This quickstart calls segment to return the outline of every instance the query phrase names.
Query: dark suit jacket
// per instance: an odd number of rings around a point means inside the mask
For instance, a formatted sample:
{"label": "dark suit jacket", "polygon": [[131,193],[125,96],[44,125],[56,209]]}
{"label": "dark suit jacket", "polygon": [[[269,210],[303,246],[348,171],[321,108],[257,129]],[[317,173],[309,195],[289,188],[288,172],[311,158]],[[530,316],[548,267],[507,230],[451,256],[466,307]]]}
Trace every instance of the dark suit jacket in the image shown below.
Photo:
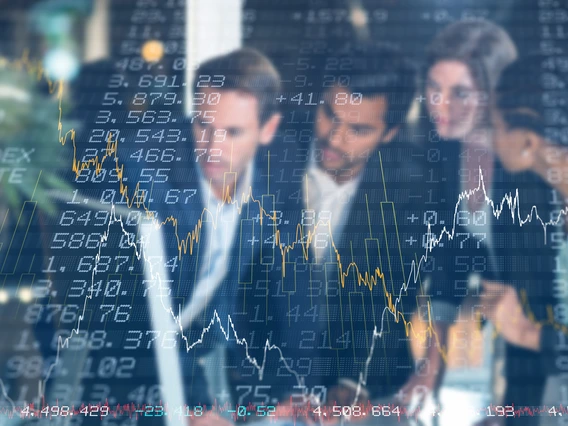
{"label": "dark suit jacket", "polygon": [[[509,176],[506,180],[510,183],[508,192],[514,192],[518,188],[520,206],[518,211],[523,221],[533,212],[533,220],[520,227],[518,217],[513,220],[507,208],[494,226],[494,234],[496,261],[502,281],[516,288],[526,313],[532,315],[534,321],[548,323],[552,319],[558,322],[558,318],[551,318],[548,312],[557,302],[554,296],[554,288],[556,277],[556,259],[559,242],[566,238],[560,227],[550,226],[545,230],[536,216],[536,210],[544,222],[551,220],[553,211],[556,207],[551,205],[551,188],[542,180],[531,172]],[[539,405],[542,399],[547,375],[550,371],[550,364],[543,363],[543,354],[546,360],[549,355],[545,346],[544,354],[507,345],[505,375],[508,381],[505,401],[518,407]],[[538,424],[534,418],[525,417],[519,424]],[[497,201],[502,198],[496,193]]]}
{"label": "dark suit jacket", "polygon": [[[134,366],[127,380],[117,380],[115,376],[108,380],[92,379],[87,385],[98,386],[103,382],[108,388],[108,396],[112,406],[126,403],[160,405],[160,387],[168,383],[162,383],[157,370],[155,346],[172,347],[179,355],[186,402],[190,407],[201,405],[210,407],[214,401],[210,396],[201,362],[212,349],[235,341],[234,333],[228,325],[228,317],[238,310],[236,303],[238,290],[250,284],[250,266],[258,261],[261,251],[260,243],[265,233],[259,219],[259,203],[267,212],[275,209],[271,203],[273,199],[268,196],[267,152],[260,150],[254,162],[253,179],[250,191],[252,199],[243,206],[228,259],[227,273],[202,312],[184,333],[189,345],[202,338],[202,330],[209,325],[216,309],[220,321],[214,323],[209,332],[203,335],[203,342],[188,351],[180,335],[166,336],[153,330],[148,300],[144,260],[133,261],[134,271],[138,276],[129,294],[129,302],[132,308],[129,320],[122,324],[112,324],[112,331],[119,342],[113,349],[105,349],[92,355],[98,359],[111,354],[119,358],[129,356]],[[175,315],[189,303],[198,280],[200,268],[205,257],[204,251],[211,224],[211,217],[204,213],[204,203],[191,146],[186,149],[178,148],[176,154],[183,159],[169,166],[167,182],[155,181],[143,188],[152,191],[145,202],[156,215],[157,219],[167,223],[161,228],[165,254],[161,261],[169,275],[170,298]],[[128,182],[137,182],[143,164],[126,164]],[[155,417],[145,417],[138,420],[155,424],[161,420]],[[179,246],[188,248],[182,256],[178,258]],[[166,221],[168,217],[176,217],[177,229],[171,221]],[[117,241],[107,243],[116,250],[118,245]],[[197,225],[199,220],[204,220],[201,229]],[[229,335],[228,342],[220,327]],[[160,167],[154,163],[145,167]],[[241,193],[237,200],[241,203]],[[131,231],[137,232],[134,226]]]}
{"label": "dark suit jacket", "polygon": [[[307,164],[295,162],[286,174],[290,178],[282,192],[287,201],[279,228],[282,247],[273,266],[259,265],[253,269],[253,285],[243,305],[251,312],[255,310],[260,313],[260,321],[248,323],[249,330],[261,338],[255,353],[264,360],[262,345],[267,338],[281,349],[285,364],[277,350],[269,351],[262,381],[246,366],[238,349],[232,356],[234,371],[231,375],[233,392],[238,403],[274,403],[289,396],[309,393],[325,395],[324,387],[333,386],[344,378],[357,383],[360,374],[366,373],[366,388],[372,398],[395,393],[414,370],[408,347],[405,324],[416,304],[415,293],[417,285],[409,276],[410,262],[422,253],[420,241],[424,228],[420,220],[423,210],[423,175],[418,161],[423,153],[415,147],[396,141],[372,153],[362,174],[359,186],[351,201],[342,231],[333,237],[335,248],[325,260],[318,262],[299,232],[302,220],[304,182],[301,178],[305,173]],[[396,304],[398,315],[394,318],[384,307],[393,306],[400,293],[402,298]],[[373,336],[373,331],[383,329],[382,337]],[[298,383],[305,385],[306,389],[294,388]],[[404,282],[409,288],[400,292]]]}
{"label": "dark suit jacket", "polygon": [[[526,220],[534,206],[545,223],[551,219],[551,189],[533,173],[509,174],[500,163],[495,162],[492,183],[485,183],[498,210],[505,196],[515,196],[518,189],[518,205],[513,206],[513,213],[506,202],[499,217],[491,217],[491,247],[486,241],[478,242],[458,218],[453,241],[443,240],[443,247],[436,247],[432,253],[435,266],[432,272],[432,285],[428,292],[433,300],[441,300],[458,309],[465,296],[479,297],[481,289],[466,288],[469,273],[476,272],[484,279],[500,281],[515,287],[537,321],[547,321],[547,306],[554,305],[553,287],[556,252],[552,236],[553,226],[547,229],[547,240],[545,240],[545,232],[534,211],[532,221],[519,227],[519,218]],[[541,367],[541,354],[507,344],[504,376],[508,383],[504,402],[518,406],[538,405],[542,397],[546,376],[545,372]],[[466,150],[458,142],[446,141],[440,145],[446,164],[438,171],[440,207],[439,216],[450,230],[454,217],[456,204],[460,192],[459,185],[460,154]],[[524,417],[526,424],[535,421]],[[465,210],[464,199],[460,210]]]}

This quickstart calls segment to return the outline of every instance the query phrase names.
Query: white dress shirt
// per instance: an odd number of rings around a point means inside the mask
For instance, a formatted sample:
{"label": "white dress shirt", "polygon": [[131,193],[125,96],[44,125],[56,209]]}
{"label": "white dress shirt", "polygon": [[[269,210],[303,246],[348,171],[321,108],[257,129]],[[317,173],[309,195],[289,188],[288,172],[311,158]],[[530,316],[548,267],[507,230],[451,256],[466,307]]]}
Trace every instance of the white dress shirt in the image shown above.
{"label": "white dress shirt", "polygon": [[[253,166],[251,161],[246,170],[244,178],[239,184],[234,204],[225,204],[215,196],[209,184],[200,173],[200,188],[203,194],[204,206],[210,213],[206,213],[202,216],[207,228],[207,240],[200,252],[202,257],[199,261],[200,268],[198,280],[189,303],[181,313],[180,322],[185,330],[207,305],[228,272],[229,256],[233,245],[240,216],[238,207],[242,206],[242,192],[247,193],[252,183]],[[176,307],[172,306],[172,299],[163,296],[169,293],[167,288],[169,275],[164,267],[156,266],[152,268],[145,268],[146,279],[150,282],[148,302],[150,307],[153,329],[165,333],[179,333],[179,326],[174,320],[173,315],[177,314]],[[164,400],[172,407],[183,406],[185,400],[184,396],[181,370],[178,350],[166,350],[160,345],[155,345],[155,349]],[[219,392],[227,389],[226,379],[223,373],[217,368],[213,375],[209,367],[212,359],[217,366],[224,356],[223,347],[210,353],[210,360],[202,359],[207,382],[215,388],[208,390],[215,398]],[[157,229],[153,223],[142,226],[142,234],[146,236],[148,256],[164,257],[165,249],[163,243],[163,226]],[[173,426],[177,420],[173,416],[168,419],[168,425]],[[153,275],[149,275],[152,269]],[[159,276],[159,280],[154,279]]]}
{"label": "white dress shirt", "polygon": [[207,240],[199,252],[200,256],[199,262],[200,268],[197,282],[189,303],[184,309],[181,315],[181,321],[183,328],[187,328],[203,310],[207,305],[228,272],[229,260],[230,253],[232,249],[240,218],[239,210],[242,206],[241,200],[243,193],[247,194],[252,183],[253,166],[251,161],[247,168],[243,180],[239,183],[233,204],[227,204],[217,198],[210,185],[200,172],[200,189],[204,195],[203,199],[206,210],[202,217],[206,228]]}
{"label": "white dress shirt", "polygon": [[311,242],[316,258],[318,262],[331,254],[331,236],[334,241],[338,241],[346,219],[351,208],[353,198],[358,188],[361,178],[361,174],[349,181],[341,184],[336,183],[331,176],[317,165],[312,156],[307,172],[307,191],[304,191],[304,202],[305,210],[302,215],[302,224],[309,230],[315,233]]}

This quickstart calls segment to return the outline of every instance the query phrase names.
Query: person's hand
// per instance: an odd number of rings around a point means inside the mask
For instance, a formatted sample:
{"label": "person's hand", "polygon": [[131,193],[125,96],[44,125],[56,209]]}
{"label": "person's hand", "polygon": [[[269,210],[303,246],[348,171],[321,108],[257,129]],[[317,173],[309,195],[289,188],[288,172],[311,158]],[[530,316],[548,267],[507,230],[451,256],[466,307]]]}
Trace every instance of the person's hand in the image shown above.
{"label": "person's hand", "polygon": [[514,345],[535,350],[539,350],[540,342],[540,326],[529,320],[523,311],[522,305],[518,297],[517,292],[513,287],[496,282],[484,281],[483,284],[484,290],[481,296],[482,304],[482,312],[495,326],[498,333],[508,342]]}
{"label": "person's hand", "polygon": [[399,391],[396,396],[399,403],[408,407],[411,412],[416,411],[433,391],[439,388],[445,372],[445,362],[443,358],[442,353],[445,349],[448,337],[449,323],[432,323],[433,331],[427,342],[428,349],[426,357],[421,364],[418,365],[416,371]]}
{"label": "person's hand", "polygon": [[[329,388],[327,395],[327,405],[350,406],[355,403],[359,403],[362,401],[369,399],[369,394],[367,390],[362,386],[357,396],[357,388],[355,383],[353,383],[353,386],[348,386],[341,384],[335,385]],[[357,397],[357,401],[355,401],[356,395]]]}
{"label": "person's hand", "polygon": [[[334,406],[344,407],[353,405],[354,404],[359,404],[369,399],[369,392],[363,387],[361,388],[358,397],[356,387],[346,386],[342,384],[338,384],[329,388],[325,405],[326,409],[330,414],[332,411]],[[341,417],[336,417],[328,415],[324,417],[322,423],[326,425],[336,424],[340,422]],[[366,417],[360,416],[350,416],[350,422],[358,422],[366,419]],[[355,400],[357,395],[357,402]]]}
{"label": "person's hand", "polygon": [[[291,401],[285,401],[285,402],[277,404],[275,412],[271,414],[278,419],[288,419],[292,420],[296,418],[298,407],[291,403]],[[309,416],[304,416],[306,417],[301,417],[296,419],[307,425],[316,425],[315,421]]]}
{"label": "person's hand", "polygon": [[[310,426],[315,425],[320,425],[331,426],[339,423],[340,419],[339,417],[334,417],[329,415],[325,416],[322,414],[325,412],[331,413],[332,408],[322,404],[321,406],[321,415],[312,414],[316,407],[312,405],[310,409],[312,412],[307,412],[307,406],[303,406],[293,405],[289,400],[283,403],[279,403],[276,407],[276,411],[270,415],[278,419],[283,419],[298,420],[301,424]],[[298,416],[298,412],[305,412],[306,416]]]}
{"label": "person's hand", "polygon": [[209,411],[203,414],[203,416],[197,417],[192,417],[188,422],[190,426],[233,426],[233,423],[229,420],[220,416],[217,414]]}
{"label": "person's hand", "polygon": [[439,380],[438,374],[434,372],[429,372],[425,373],[414,373],[396,395],[397,399],[399,403],[407,406],[412,405],[409,409],[413,411],[420,406],[421,406],[426,399],[433,391],[437,387]]}

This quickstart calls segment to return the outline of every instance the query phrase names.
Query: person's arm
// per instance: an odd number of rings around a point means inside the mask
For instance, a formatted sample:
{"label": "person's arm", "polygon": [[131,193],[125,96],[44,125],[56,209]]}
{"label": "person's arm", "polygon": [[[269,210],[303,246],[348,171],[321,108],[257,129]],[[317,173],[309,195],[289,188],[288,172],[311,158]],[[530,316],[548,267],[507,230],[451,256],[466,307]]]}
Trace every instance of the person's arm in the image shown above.
{"label": "person's arm", "polygon": [[434,267],[432,272],[425,272],[429,279],[426,292],[429,300],[428,310],[421,313],[422,320],[429,329],[424,343],[427,348],[426,354],[417,367],[415,372],[401,389],[398,397],[406,404],[411,403],[415,395],[419,396],[417,400],[422,401],[430,392],[437,391],[444,377],[446,364],[443,354],[447,353],[449,329],[456,320],[458,308],[463,299],[455,289],[455,281],[460,278],[450,273],[455,257],[450,246],[437,248],[436,257],[431,256]]}
{"label": "person's arm", "polygon": [[507,342],[516,346],[542,353],[541,362],[544,371],[548,374],[554,374],[559,372],[555,361],[558,356],[558,331],[551,325],[542,326],[531,321],[525,316],[515,289],[504,284],[492,282],[484,282],[484,292],[482,296],[484,303],[484,313],[495,325],[497,330]]}
{"label": "person's arm", "polygon": [[[452,323],[447,321],[438,321],[432,323],[432,332],[427,338],[427,345],[428,349],[422,363],[418,365],[415,372],[401,389],[398,396],[402,403],[407,404],[413,403],[420,404],[429,393],[438,389],[444,376],[446,363],[442,355],[447,347],[448,335],[448,331]],[[413,401],[415,395],[418,399]]]}
{"label": "person's arm", "polygon": [[558,332],[552,325],[547,325],[540,328],[539,344],[542,355],[542,361],[543,371],[551,375],[561,372],[557,367],[556,360],[559,356],[557,344],[558,340]]}
{"label": "person's arm", "polygon": [[[536,351],[541,351],[541,326],[529,320],[524,313],[522,305],[518,298],[517,291],[512,287],[498,282],[484,281],[483,284],[484,290],[482,294],[483,312],[486,317],[491,320],[500,334],[505,340],[513,345]],[[553,345],[549,343],[550,337],[550,331],[547,330],[545,334],[546,343],[547,347]],[[555,337],[552,333],[553,341]]]}
{"label": "person's arm", "polygon": [[556,350],[557,331],[552,326],[548,325],[540,328],[539,343],[539,349],[544,353],[554,353]]}

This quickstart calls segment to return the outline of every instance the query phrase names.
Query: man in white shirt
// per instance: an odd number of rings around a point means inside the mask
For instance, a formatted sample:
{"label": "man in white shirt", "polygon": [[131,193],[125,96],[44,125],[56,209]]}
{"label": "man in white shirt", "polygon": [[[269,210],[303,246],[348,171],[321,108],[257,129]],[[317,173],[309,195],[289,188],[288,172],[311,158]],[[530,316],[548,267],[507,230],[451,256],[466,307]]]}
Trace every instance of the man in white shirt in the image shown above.
{"label": "man in white shirt", "polygon": [[[410,358],[404,343],[403,321],[395,322],[393,316],[384,318],[382,314],[388,298],[396,299],[405,280],[405,264],[413,250],[400,236],[410,225],[402,213],[419,205],[421,168],[412,153],[417,156],[420,151],[395,138],[404,123],[413,95],[413,70],[395,50],[383,47],[361,46],[338,55],[340,60],[351,65],[340,72],[351,76],[348,87],[336,85],[326,90],[316,116],[315,139],[311,152],[312,158],[307,170],[307,190],[304,194],[305,209],[314,211],[317,227],[314,231],[313,246],[317,262],[326,262],[326,273],[335,262],[340,277],[338,283],[325,281],[329,293],[329,284],[336,284],[340,294],[334,305],[327,299],[329,328],[339,330],[330,334],[330,343],[338,358],[336,372],[337,381],[329,386],[328,401],[347,404],[354,401],[358,383],[362,384],[358,397],[359,402],[390,395],[412,371]],[[368,370],[364,367],[371,352],[373,327],[384,328],[390,331],[378,339]],[[386,293],[376,272],[391,276],[385,280]],[[335,307],[344,320],[335,321],[331,313]],[[379,365],[387,371],[382,373],[372,369]],[[402,303],[398,303],[397,310],[402,311]],[[373,285],[372,275],[379,281]],[[410,195],[411,188],[416,199]],[[329,211],[329,219],[324,218]]]}
{"label": "man in white shirt", "polygon": [[[160,278],[159,292],[151,285],[158,285],[144,270],[149,288],[148,294],[151,316],[151,328],[155,333],[155,327],[165,327],[164,334],[177,328],[187,340],[180,339],[176,345],[180,368],[176,368],[163,345],[154,345],[157,362],[161,365],[160,376],[162,401],[178,400],[179,369],[185,395],[183,401],[190,407],[204,407],[203,412],[210,410],[214,401],[227,400],[228,390],[224,388],[223,351],[227,341],[220,328],[233,340],[229,319],[236,307],[236,295],[250,280],[246,275],[259,256],[259,206],[272,210],[265,199],[269,196],[267,151],[263,148],[271,143],[280,121],[276,100],[280,89],[280,78],[272,63],[255,49],[241,49],[208,61],[197,68],[193,94],[194,114],[191,120],[193,141],[188,150],[177,148],[186,161],[177,161],[164,184],[154,182],[152,188],[153,198],[163,197],[164,203],[153,202],[153,210],[158,210],[158,222],[164,223],[150,239],[149,244],[159,245],[153,238],[159,238],[163,241],[167,278]],[[188,418],[192,425],[222,424],[227,420],[211,415]],[[202,332],[214,322],[208,333]]]}
{"label": "man in white shirt", "polygon": [[[407,218],[421,199],[421,170],[415,158],[421,150],[394,140],[404,122],[414,94],[414,71],[394,49],[370,45],[359,45],[329,56],[327,63],[321,100],[318,104],[311,146],[307,149],[300,147],[293,159],[299,159],[309,152],[309,160],[290,162],[290,181],[284,197],[287,205],[279,232],[284,255],[283,272],[277,268],[269,280],[271,295],[268,299],[281,320],[272,342],[279,345],[288,364],[301,379],[300,386],[292,387],[297,379],[281,362],[270,370],[266,369],[263,383],[243,376],[235,378],[232,386],[254,390],[254,394],[247,394],[241,402],[276,404],[273,395],[280,401],[301,401],[301,397],[318,396],[320,404],[349,405],[354,402],[360,377],[364,377],[357,401],[362,402],[394,394],[413,371],[402,320],[398,321],[388,315],[382,320],[384,308],[396,299],[405,280],[408,250],[420,249],[419,244],[412,246],[404,242],[411,224]],[[373,327],[380,331],[383,321],[386,327],[382,337],[373,344]],[[302,168],[304,178],[297,184],[292,180]],[[289,383],[289,392],[273,390],[285,383]],[[377,275],[377,271],[385,275],[385,285]],[[375,353],[367,363],[373,345]],[[345,87],[336,82],[349,80]]]}

